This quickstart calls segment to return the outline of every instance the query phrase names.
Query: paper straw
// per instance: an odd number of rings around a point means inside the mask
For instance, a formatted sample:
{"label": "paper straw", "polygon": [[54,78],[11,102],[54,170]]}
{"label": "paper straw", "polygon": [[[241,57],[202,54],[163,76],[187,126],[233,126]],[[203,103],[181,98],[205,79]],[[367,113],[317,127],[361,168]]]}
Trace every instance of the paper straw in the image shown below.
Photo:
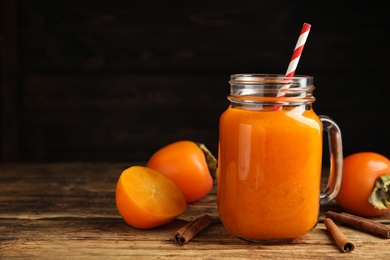
{"label": "paper straw", "polygon": [[[296,69],[302,53],[304,47],[310,31],[311,27],[311,25],[307,23],[304,23],[302,28],[297,42],[294,50],[288,67],[285,75],[285,79],[287,79],[294,76]],[[279,92],[276,97],[281,97],[285,96],[285,93],[284,93],[280,91]],[[285,89],[290,87],[290,84],[286,84],[279,90]],[[274,106],[274,110],[275,110],[279,109],[282,105],[280,104]]]}
{"label": "paper straw", "polygon": [[294,76],[294,74],[301,56],[304,47],[311,28],[311,25],[307,23],[304,23],[297,42],[292,56],[287,70],[285,76],[286,77],[290,77]]}

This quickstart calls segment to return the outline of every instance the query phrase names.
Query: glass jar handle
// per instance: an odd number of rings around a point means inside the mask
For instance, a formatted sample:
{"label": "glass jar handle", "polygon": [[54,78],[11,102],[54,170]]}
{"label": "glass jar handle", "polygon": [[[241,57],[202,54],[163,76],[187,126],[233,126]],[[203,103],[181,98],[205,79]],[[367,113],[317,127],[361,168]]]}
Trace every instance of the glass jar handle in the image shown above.
{"label": "glass jar handle", "polygon": [[337,195],[341,186],[343,165],[343,158],[342,143],[341,132],[337,124],[330,118],[326,116],[320,115],[319,117],[323,125],[323,129],[328,133],[329,153],[330,159],[330,168],[327,186],[324,191],[320,195],[320,204],[323,205],[329,202],[334,199]]}

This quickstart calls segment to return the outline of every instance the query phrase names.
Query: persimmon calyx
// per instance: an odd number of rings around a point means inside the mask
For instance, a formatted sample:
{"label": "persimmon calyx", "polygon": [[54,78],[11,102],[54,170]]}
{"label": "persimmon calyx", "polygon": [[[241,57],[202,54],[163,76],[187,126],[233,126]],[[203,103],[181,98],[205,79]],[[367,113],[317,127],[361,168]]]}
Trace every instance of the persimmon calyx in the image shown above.
{"label": "persimmon calyx", "polygon": [[206,146],[202,143],[198,143],[199,148],[202,150],[205,155],[209,171],[214,181],[214,183],[216,183],[217,177],[217,171],[218,165],[217,160],[215,157]]}
{"label": "persimmon calyx", "polygon": [[373,190],[368,200],[375,208],[381,210],[385,210],[389,208],[390,204],[390,175],[383,175],[379,177],[378,177],[375,183],[374,189]]}

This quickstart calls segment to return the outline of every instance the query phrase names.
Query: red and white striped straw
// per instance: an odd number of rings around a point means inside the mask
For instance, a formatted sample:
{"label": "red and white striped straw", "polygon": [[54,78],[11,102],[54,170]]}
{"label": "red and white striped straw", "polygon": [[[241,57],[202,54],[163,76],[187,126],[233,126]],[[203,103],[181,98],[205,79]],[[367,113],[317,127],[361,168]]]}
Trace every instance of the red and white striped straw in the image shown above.
{"label": "red and white striped straw", "polygon": [[[297,42],[292,56],[287,70],[285,75],[285,79],[294,76],[296,69],[302,53],[304,47],[310,31],[311,27],[311,25],[307,23],[304,23],[302,28]],[[277,97],[281,97],[285,96],[285,93],[279,91]],[[285,89],[290,87],[290,84],[285,84],[280,90]],[[274,106],[274,110],[276,110],[283,106],[280,104]]]}
{"label": "red and white striped straw", "polygon": [[311,25],[307,23],[304,23],[300,33],[300,35],[297,42],[292,56],[286,73],[284,77],[290,77],[294,76],[294,74],[301,56],[304,47],[310,31],[311,27]]}

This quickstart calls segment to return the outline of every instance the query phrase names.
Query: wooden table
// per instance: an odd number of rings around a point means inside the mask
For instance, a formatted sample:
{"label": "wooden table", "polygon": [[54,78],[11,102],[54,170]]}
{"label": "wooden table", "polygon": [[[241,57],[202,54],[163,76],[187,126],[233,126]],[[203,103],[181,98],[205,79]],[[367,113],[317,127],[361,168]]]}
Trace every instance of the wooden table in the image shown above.
{"label": "wooden table", "polygon": [[[123,258],[152,259],[208,259],[259,259],[263,258],[282,259],[318,259],[322,258],[389,259],[390,253],[390,239],[368,234],[360,230],[345,226],[338,225],[344,233],[355,245],[355,250],[349,253],[342,253],[323,224],[324,214],[327,210],[341,211],[334,201],[321,209],[321,216],[315,229],[292,244],[264,245],[243,241],[228,233],[218,219],[215,189],[206,197],[197,202],[188,205],[187,211],[171,223],[149,230],[138,230],[127,225],[118,213],[115,203],[115,186],[119,176],[123,170],[134,164],[120,163],[113,164],[107,163],[31,164],[4,164],[0,165],[0,259],[119,259]],[[207,213],[213,217],[213,223],[186,244],[182,245],[177,244],[174,239],[175,232],[189,221]],[[390,226],[390,214],[373,219]]]}

